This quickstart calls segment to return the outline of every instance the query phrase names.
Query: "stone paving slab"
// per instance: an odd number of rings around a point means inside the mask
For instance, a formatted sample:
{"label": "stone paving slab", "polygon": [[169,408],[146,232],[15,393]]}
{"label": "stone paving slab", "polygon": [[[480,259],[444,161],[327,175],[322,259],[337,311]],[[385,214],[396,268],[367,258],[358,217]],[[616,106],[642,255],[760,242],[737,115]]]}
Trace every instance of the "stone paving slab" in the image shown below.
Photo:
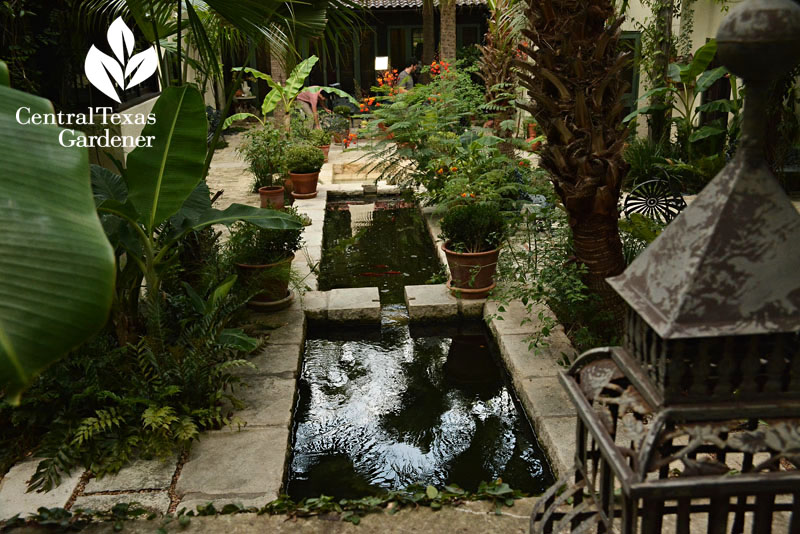
{"label": "stone paving slab", "polygon": [[105,494],[83,495],[76,498],[75,502],[71,508],[73,511],[78,508],[89,509],[95,511],[110,511],[116,504],[123,503],[138,503],[140,507],[152,512],[164,514],[167,513],[171,503],[171,500],[166,490],[161,492],[133,493]]}
{"label": "stone paving slab", "polygon": [[91,478],[84,489],[84,493],[149,489],[167,489],[170,485],[177,466],[177,456],[164,460],[159,459],[145,460],[138,460],[125,467],[115,474],[107,475],[101,478]]}
{"label": "stone paving slab", "polygon": [[405,286],[404,291],[410,321],[426,321],[450,319],[458,316],[459,312],[458,299],[453,296],[444,284],[424,285]]}
{"label": "stone paving slab", "polygon": [[546,417],[536,419],[535,424],[536,433],[539,440],[546,452],[556,473],[556,478],[569,470],[573,466],[576,447],[576,419],[573,415],[565,417]]}
{"label": "stone paving slab", "polygon": [[484,308],[487,301],[486,299],[458,299],[459,314],[465,318],[476,319],[482,318],[484,313]]}
{"label": "stone paving slab", "polygon": [[302,344],[294,344],[278,345],[274,344],[268,345],[264,348],[256,355],[249,358],[249,361],[256,365],[257,369],[244,368],[236,372],[238,376],[260,376],[269,375],[278,376],[284,378],[296,378],[299,374],[300,361],[302,352]]}
{"label": "stone paving slab", "polygon": [[57,487],[46,493],[32,492],[26,494],[28,482],[35,472],[40,460],[28,460],[15,465],[0,482],[0,520],[7,519],[17,514],[23,517],[35,512],[40,507],[64,507],[72,495],[80,481],[83,469],[74,469],[71,474],[62,476],[62,483]]}
{"label": "stone paving slab", "polygon": [[551,377],[556,377],[562,368],[556,362],[544,349],[538,354],[529,349],[528,334],[508,334],[495,337],[510,373],[516,379]]}
{"label": "stone paving slab", "polygon": [[[469,502],[457,507],[445,507],[437,512],[426,507],[403,509],[394,514],[384,513],[368,514],[356,525],[342,521],[333,520],[329,517],[295,518],[279,515],[240,514],[209,517],[194,517],[185,528],[181,528],[180,532],[190,534],[247,534],[258,533],[281,534],[410,534],[414,533],[449,534],[485,534],[492,533],[515,534],[529,534],[529,518],[535,499],[517,500],[512,508],[502,508],[498,515],[490,504],[485,502]],[[124,532],[132,534],[151,534],[157,526],[153,522],[141,520],[126,523]],[[90,524],[84,532],[95,534],[113,534],[113,523]]]}
{"label": "stone paving slab", "polygon": [[354,288],[334,289],[329,292],[328,309],[328,320],[336,322],[380,323],[380,304],[379,291],[377,287],[369,287],[367,288]]}
{"label": "stone paving slab", "polygon": [[191,493],[203,495],[203,499],[214,498],[255,498],[266,494],[272,499],[277,497],[281,486],[289,440],[289,428],[267,427],[266,428],[216,431],[202,434],[199,441],[193,444],[188,462],[184,465],[176,487],[176,493],[181,497]]}
{"label": "stone paving slab", "polygon": [[234,391],[234,395],[246,405],[243,409],[236,411],[235,415],[245,421],[248,428],[269,426],[289,428],[291,421],[296,382],[295,378],[283,378],[272,376],[251,376],[246,379],[244,385],[239,385]]}
{"label": "stone paving slab", "polygon": [[328,291],[309,291],[304,294],[302,304],[304,310],[307,318],[313,320],[327,320],[328,299],[329,293]]}
{"label": "stone paving slab", "polygon": [[273,330],[267,342],[270,345],[288,344],[293,345],[303,341],[305,334],[305,326],[304,321],[300,320],[299,321],[286,324],[275,330]]}
{"label": "stone paving slab", "polygon": [[566,391],[560,383],[557,377],[547,377],[543,378],[532,378],[521,380],[520,396],[527,413],[535,414],[535,418],[548,417],[577,417],[577,412]]}

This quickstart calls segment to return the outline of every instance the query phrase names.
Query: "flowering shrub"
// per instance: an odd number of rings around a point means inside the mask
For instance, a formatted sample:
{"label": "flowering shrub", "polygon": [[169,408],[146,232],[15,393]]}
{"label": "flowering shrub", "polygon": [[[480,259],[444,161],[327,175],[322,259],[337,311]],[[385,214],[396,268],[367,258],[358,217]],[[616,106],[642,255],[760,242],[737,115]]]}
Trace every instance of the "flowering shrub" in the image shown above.
{"label": "flowering shrub", "polygon": [[343,139],[343,143],[345,148],[347,148],[352,144],[356,144],[357,142],[357,134],[355,133],[349,133],[347,137]]}
{"label": "flowering shrub", "polygon": [[439,61],[434,60],[431,64],[429,68],[429,72],[432,77],[436,77],[439,76],[443,73],[448,73],[449,71],[450,63],[443,61],[439,62]]}

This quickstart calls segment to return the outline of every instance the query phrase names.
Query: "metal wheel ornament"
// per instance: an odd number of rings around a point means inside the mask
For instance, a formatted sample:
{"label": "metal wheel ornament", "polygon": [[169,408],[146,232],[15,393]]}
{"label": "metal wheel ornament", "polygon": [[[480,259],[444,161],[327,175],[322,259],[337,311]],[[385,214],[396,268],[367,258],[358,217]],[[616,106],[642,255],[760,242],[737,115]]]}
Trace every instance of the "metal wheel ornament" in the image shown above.
{"label": "metal wheel ornament", "polygon": [[628,217],[634,213],[639,213],[651,219],[665,223],[669,223],[681,211],[685,208],[686,204],[680,192],[666,180],[656,179],[644,182],[634,188],[628,195],[623,206],[623,212]]}

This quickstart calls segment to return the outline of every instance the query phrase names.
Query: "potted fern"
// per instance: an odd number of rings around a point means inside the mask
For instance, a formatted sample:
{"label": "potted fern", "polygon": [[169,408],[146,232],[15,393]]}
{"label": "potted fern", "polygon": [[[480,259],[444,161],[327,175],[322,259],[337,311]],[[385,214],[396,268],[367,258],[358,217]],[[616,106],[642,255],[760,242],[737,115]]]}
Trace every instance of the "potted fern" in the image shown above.
{"label": "potted fern", "polygon": [[253,191],[259,193],[262,209],[271,206],[279,209],[284,206],[284,196],[285,190],[280,181],[275,179],[275,174],[284,174],[284,148],[286,141],[284,133],[276,128],[259,128],[248,131],[245,135],[245,142],[237,150],[247,162],[250,170],[254,176]]}
{"label": "potted fern", "polygon": [[[230,263],[235,265],[240,274],[240,280],[255,296],[250,300],[254,307],[278,309],[280,305],[290,303],[293,297],[288,288],[291,275],[291,264],[297,251],[301,248],[303,228],[291,229],[266,229],[247,222],[239,222],[232,225],[230,237],[226,244],[225,252]],[[300,216],[294,207],[285,207],[285,212],[300,221]]]}
{"label": "potted fern", "polygon": [[316,198],[319,173],[324,162],[324,154],[322,150],[310,144],[296,144],[289,147],[286,152],[285,157],[285,164],[292,182],[292,197],[299,199]]}
{"label": "potted fern", "polygon": [[485,298],[495,286],[494,278],[499,254],[499,247],[507,232],[507,223],[495,205],[488,203],[470,203],[451,208],[442,219],[441,226],[442,248],[446,255],[451,276],[446,285],[456,297],[467,299]]}

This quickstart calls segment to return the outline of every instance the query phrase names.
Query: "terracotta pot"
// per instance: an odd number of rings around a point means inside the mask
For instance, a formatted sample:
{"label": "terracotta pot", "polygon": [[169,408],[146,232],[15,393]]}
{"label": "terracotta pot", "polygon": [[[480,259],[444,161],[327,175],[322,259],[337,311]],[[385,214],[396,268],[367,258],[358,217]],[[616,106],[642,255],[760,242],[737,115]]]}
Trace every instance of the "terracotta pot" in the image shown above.
{"label": "terracotta pot", "polygon": [[319,171],[312,173],[289,173],[292,183],[293,190],[291,194],[295,198],[312,198],[316,197]]}
{"label": "terracotta pot", "polygon": [[541,141],[537,141],[535,142],[533,141],[534,137],[531,137],[527,139],[526,140],[529,145],[529,149],[531,152],[535,152],[539,150],[541,146]]}
{"label": "terracotta pot", "polygon": [[270,206],[276,209],[283,209],[284,205],[284,197],[285,189],[281,186],[265,186],[267,187],[262,187],[258,190],[260,197],[260,205],[262,208],[266,208]]}
{"label": "terracotta pot", "polygon": [[240,272],[242,282],[246,284],[254,284],[254,289],[261,288],[260,292],[251,300],[258,302],[271,302],[278,301],[287,297],[288,292],[289,276],[291,269],[291,264],[295,256],[293,253],[290,257],[275,263],[259,265],[242,264],[238,263],[236,265]]}
{"label": "terracotta pot", "polygon": [[321,146],[317,147],[319,148],[323,151],[324,155],[324,162],[328,162],[328,158],[330,147],[330,145],[323,145],[325,146]]}
{"label": "terracotta pot", "polygon": [[452,279],[446,284],[455,296],[465,299],[476,299],[485,298],[495,286],[494,278],[499,254],[499,248],[489,251],[473,253],[458,253],[447,248],[448,243],[441,245],[446,255]]}
{"label": "terracotta pot", "polygon": [[536,137],[536,125],[531,123],[527,125],[527,129],[528,137],[531,138]]}

